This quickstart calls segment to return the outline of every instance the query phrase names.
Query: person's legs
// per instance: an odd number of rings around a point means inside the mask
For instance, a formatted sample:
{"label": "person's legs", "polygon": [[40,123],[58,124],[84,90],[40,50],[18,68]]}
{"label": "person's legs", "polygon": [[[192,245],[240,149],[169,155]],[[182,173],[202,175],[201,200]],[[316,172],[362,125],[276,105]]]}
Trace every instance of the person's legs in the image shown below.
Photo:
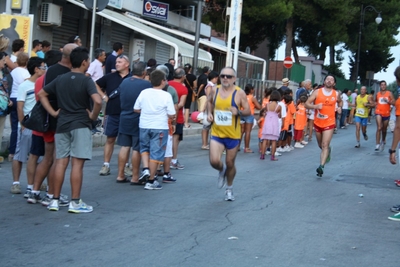
{"label": "person's legs", "polygon": [[37,166],[37,162],[39,158],[39,155],[29,154],[29,157],[27,162],[26,171],[27,176],[28,188],[30,187],[28,186],[32,186],[33,189],[34,180],[34,176],[36,171]]}
{"label": "person's legs", "polygon": [[71,191],[71,199],[75,201],[80,199],[80,195],[81,191],[83,176],[83,168],[85,161],[85,159],[81,159],[72,157],[71,160],[71,171],[70,175]]}
{"label": "person's legs", "polygon": [[138,183],[139,176],[140,170],[140,164],[141,160],[140,153],[138,150],[132,150],[131,162],[132,166],[132,177],[131,182],[136,183]]}
{"label": "person's legs", "polygon": [[387,131],[389,120],[387,119],[383,121],[382,122],[382,141],[384,145],[386,142],[386,137]]}
{"label": "person's legs", "polygon": [[125,168],[125,164],[129,157],[130,149],[132,147],[128,146],[121,146],[118,156],[118,170],[117,181],[120,180],[124,180],[125,178],[124,170]]}
{"label": "person's legs", "polygon": [[376,145],[377,147],[380,143],[381,133],[383,125],[382,120],[382,116],[378,114],[375,115],[377,116],[375,116],[377,128],[376,133]]}
{"label": "person's legs", "polygon": [[184,113],[184,124],[186,128],[190,127],[189,120],[189,116],[190,110],[189,108],[185,108]]}
{"label": "person's legs", "polygon": [[320,163],[321,166],[324,166],[326,162],[329,155],[329,148],[330,144],[333,134],[333,129],[329,129],[322,132],[321,148]]}
{"label": "person's legs", "polygon": [[35,191],[39,191],[42,184],[46,176],[48,176],[48,185],[50,188],[50,178],[49,171],[52,165],[53,165],[54,153],[54,142],[50,143],[45,143],[45,151],[44,156],[41,162],[37,165],[34,177],[34,185],[33,190]]}
{"label": "person's legs", "polygon": [[346,118],[347,120],[348,109],[343,109],[342,112],[340,120],[340,127],[344,127],[346,126],[345,124]]}
{"label": "person's legs", "polygon": [[10,117],[11,131],[10,139],[9,152],[9,156],[13,157],[15,153],[18,136],[18,120],[17,107],[17,103],[16,98],[10,98],[10,99],[12,102],[13,103],[11,107]]}
{"label": "person's legs", "polygon": [[356,128],[356,140],[359,145],[360,139],[360,122],[357,121],[357,116],[355,120]]}
{"label": "person's legs", "polygon": [[203,128],[202,131],[201,136],[202,134],[202,148],[205,149],[207,148],[208,144],[208,134],[209,130]]}
{"label": "person's legs", "polygon": [[221,160],[221,158],[222,154],[225,149],[225,146],[221,143],[211,138],[210,143],[210,151],[209,155],[210,159],[210,165],[215,169],[219,171],[222,171],[223,169],[223,164]]}
{"label": "person's legs", "polygon": [[313,119],[309,119],[308,122],[308,141],[311,141],[312,140],[313,130],[314,121]]}
{"label": "person's legs", "polygon": [[276,148],[276,144],[277,142],[278,141],[274,140],[269,141],[271,142],[271,160],[277,160],[275,157]]}
{"label": "person's legs", "polygon": [[59,199],[61,191],[61,188],[64,181],[65,173],[67,166],[68,168],[69,161],[69,157],[65,157],[65,158],[56,159],[55,164],[54,170],[53,187],[53,191],[54,199]]}
{"label": "person's legs", "polygon": [[226,172],[227,184],[227,188],[232,187],[234,178],[235,178],[236,173],[235,160],[237,153],[237,147],[235,147],[231,149],[226,149]]}
{"label": "person's legs", "polygon": [[[6,116],[0,116],[0,146],[1,146],[3,135],[6,119]],[[4,159],[4,158],[0,156],[0,164]]]}
{"label": "person's legs", "polygon": [[[251,132],[253,124],[251,123],[247,123],[247,121],[244,125],[245,133],[245,152],[252,152],[250,149],[250,144]],[[246,150],[247,148],[247,151]]]}

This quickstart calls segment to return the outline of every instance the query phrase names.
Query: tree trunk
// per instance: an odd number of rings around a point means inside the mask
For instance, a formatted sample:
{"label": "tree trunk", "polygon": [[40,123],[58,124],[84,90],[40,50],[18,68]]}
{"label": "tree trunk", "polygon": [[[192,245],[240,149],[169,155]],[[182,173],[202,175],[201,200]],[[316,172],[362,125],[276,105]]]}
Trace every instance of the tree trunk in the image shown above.
{"label": "tree trunk", "polygon": [[297,63],[301,62],[299,61],[299,57],[298,53],[295,39],[293,38],[292,44],[292,48],[294,57],[294,61]]}
{"label": "tree trunk", "polygon": [[291,56],[291,52],[293,39],[293,18],[288,18],[286,24],[286,44],[285,53],[285,57],[289,57]]}
{"label": "tree trunk", "polygon": [[319,56],[319,60],[320,60],[324,61],[326,57],[326,50],[328,46],[326,45],[328,44],[322,43],[321,46],[321,48]]}
{"label": "tree trunk", "polygon": [[330,57],[330,65],[334,65],[335,63],[335,49],[334,45],[330,45],[329,47],[330,49],[329,53]]}

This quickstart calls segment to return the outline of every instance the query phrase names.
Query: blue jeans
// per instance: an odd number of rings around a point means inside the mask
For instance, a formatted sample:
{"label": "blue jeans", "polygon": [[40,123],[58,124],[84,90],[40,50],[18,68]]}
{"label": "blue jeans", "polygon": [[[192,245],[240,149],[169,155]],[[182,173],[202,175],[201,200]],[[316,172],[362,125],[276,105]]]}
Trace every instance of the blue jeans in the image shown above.
{"label": "blue jeans", "polygon": [[148,153],[150,156],[150,161],[155,161],[161,163],[164,161],[164,157],[168,138],[168,129],[146,129],[140,128],[140,153]]}
{"label": "blue jeans", "polygon": [[342,109],[342,112],[340,120],[340,127],[346,126],[345,125],[345,121],[347,117],[347,115],[349,111],[348,109]]}
{"label": "blue jeans", "polygon": [[17,106],[17,102],[16,98],[10,98],[13,104],[11,107],[10,117],[11,127],[11,132],[9,149],[8,149],[10,154],[15,154],[16,148],[17,139],[18,135],[18,121]]}

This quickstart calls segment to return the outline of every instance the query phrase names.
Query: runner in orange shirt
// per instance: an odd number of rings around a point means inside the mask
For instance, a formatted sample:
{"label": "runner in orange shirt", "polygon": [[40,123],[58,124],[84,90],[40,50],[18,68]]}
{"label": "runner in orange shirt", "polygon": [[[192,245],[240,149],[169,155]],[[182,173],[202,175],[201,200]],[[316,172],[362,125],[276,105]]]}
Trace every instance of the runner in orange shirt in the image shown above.
{"label": "runner in orange shirt", "polygon": [[376,143],[375,152],[380,152],[384,150],[384,146],[386,143],[386,134],[389,121],[390,117],[390,106],[395,104],[395,99],[392,92],[386,90],[387,86],[386,81],[380,81],[380,92],[377,93],[374,101],[377,128],[376,133]]}
{"label": "runner in orange shirt", "polygon": [[322,177],[324,167],[330,160],[331,149],[330,144],[335,126],[335,112],[336,102],[338,105],[338,113],[341,113],[342,102],[340,97],[336,91],[335,92],[336,78],[332,75],[326,75],[324,82],[324,87],[316,90],[312,94],[307,100],[305,104],[306,108],[315,110],[314,126],[318,145],[321,148],[320,165],[317,169],[317,176]]}

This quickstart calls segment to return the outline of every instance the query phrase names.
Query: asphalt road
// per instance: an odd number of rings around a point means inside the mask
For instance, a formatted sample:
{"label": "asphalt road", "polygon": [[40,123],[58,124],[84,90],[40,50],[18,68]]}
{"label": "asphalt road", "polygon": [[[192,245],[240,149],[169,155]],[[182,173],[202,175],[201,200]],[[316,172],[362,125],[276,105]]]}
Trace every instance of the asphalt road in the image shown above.
{"label": "asphalt road", "polygon": [[[322,179],[317,178],[315,170],[319,164],[319,151],[315,139],[305,148],[286,153],[275,162],[259,160],[258,154],[244,154],[242,150],[237,157],[237,176],[234,184],[235,202],[224,202],[224,190],[217,189],[217,172],[210,167],[208,160],[208,152],[200,149],[200,136],[187,136],[180,146],[180,162],[186,166],[184,170],[174,170],[173,175],[178,181],[174,184],[165,184],[162,191],[146,191],[141,187],[115,183],[117,156],[113,157],[110,176],[102,177],[97,174],[102,164],[102,148],[94,148],[94,158],[85,164],[82,196],[83,200],[94,207],[94,212],[89,214],[69,214],[66,207],[57,212],[50,212],[39,204],[27,204],[22,195],[12,195],[9,191],[11,184],[11,164],[5,161],[0,172],[0,211],[0,250],[1,266],[279,266],[398,266],[400,223],[386,219],[392,214],[388,209],[395,204],[400,204],[400,189],[394,185],[393,180],[398,178],[399,167],[389,164],[387,151],[393,135],[388,134],[388,144],[383,153],[374,153],[375,125],[368,125],[370,141],[361,140],[361,148],[355,149],[354,125],[334,135],[332,160],[325,168],[325,173]],[[253,131],[251,149],[257,150],[256,131]],[[62,192],[70,195],[69,179],[67,177]],[[21,180],[24,189],[26,184],[24,169]]]}

